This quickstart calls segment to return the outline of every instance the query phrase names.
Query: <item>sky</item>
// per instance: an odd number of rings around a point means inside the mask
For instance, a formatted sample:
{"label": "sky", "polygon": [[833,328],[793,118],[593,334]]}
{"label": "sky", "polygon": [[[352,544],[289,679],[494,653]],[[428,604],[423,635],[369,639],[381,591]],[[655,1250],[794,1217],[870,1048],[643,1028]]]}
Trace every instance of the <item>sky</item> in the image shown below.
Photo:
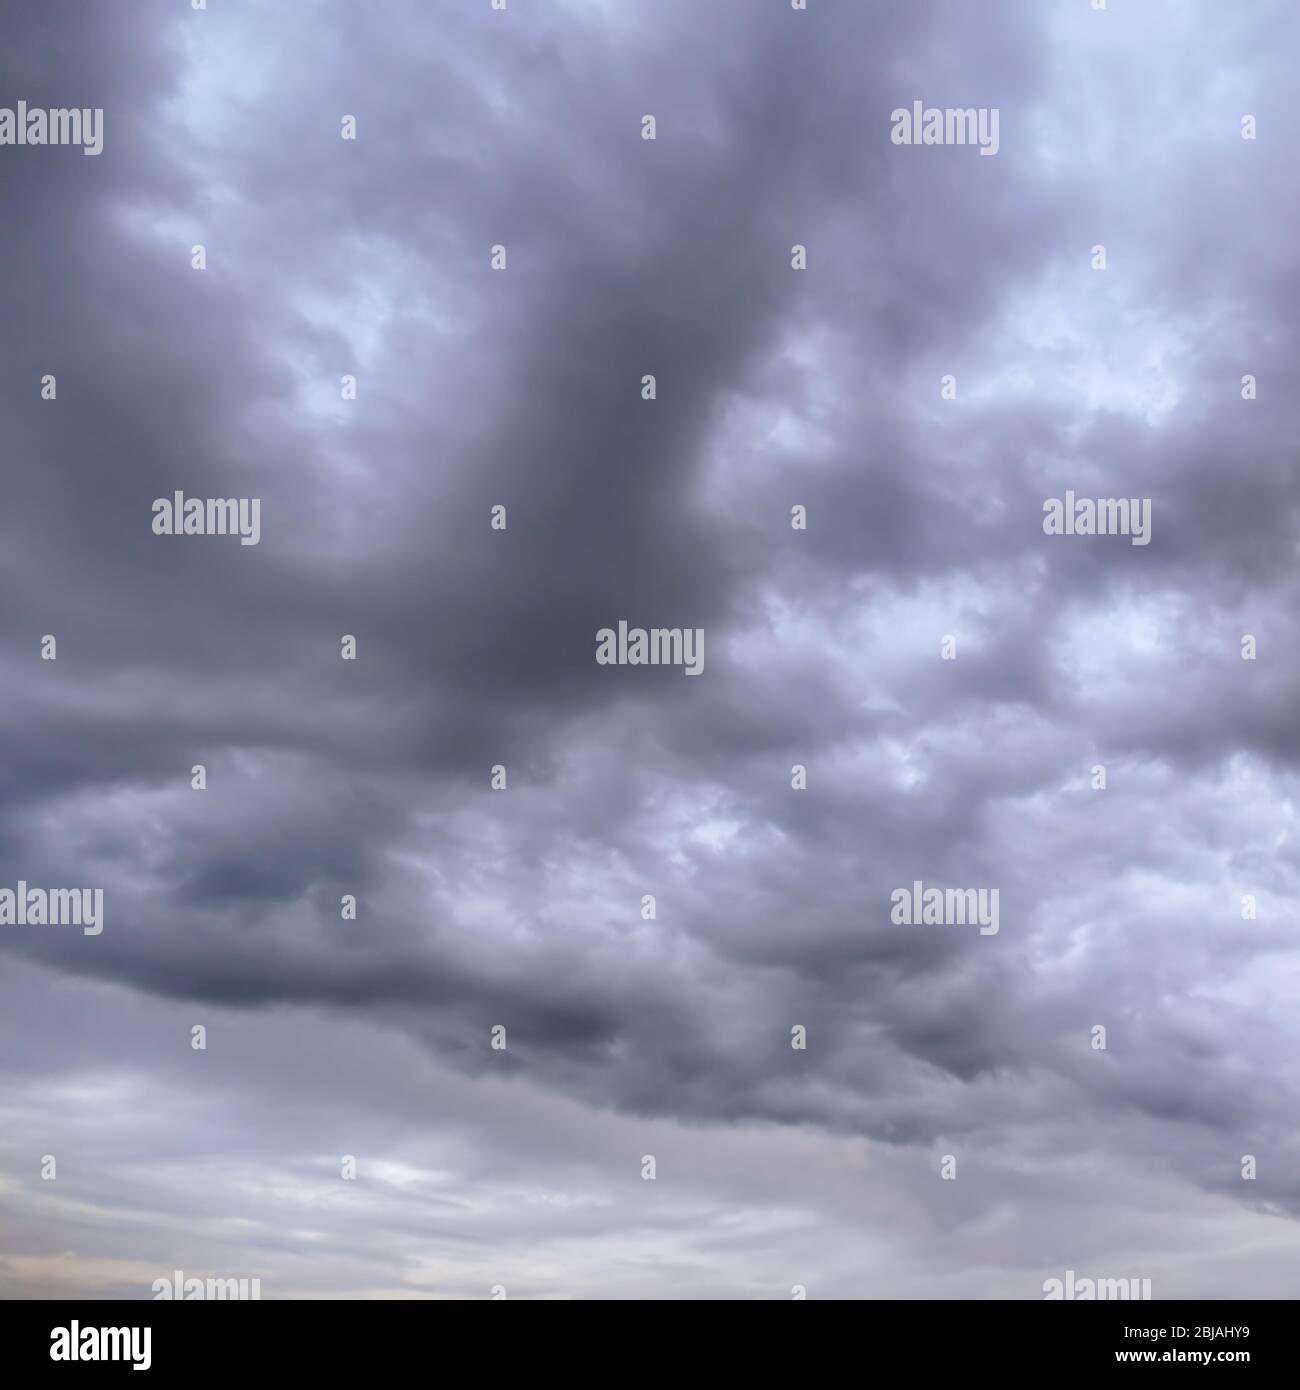
{"label": "sky", "polygon": [[[150,1298],[160,1277],[256,1277],[269,1298],[1039,1299],[1053,1277],[1150,1278],[1155,1299],[1300,1297],[1297,889],[1300,639],[1295,51],[1300,15],[1286,0],[981,0],[507,0],[97,5],[51,0],[6,14],[0,106],[103,108],[103,150],[1,145],[0,884],[102,888],[104,928],[0,924],[0,1297]],[[703,629],[704,670],[597,663],[597,631],[619,624]],[[916,103],[999,112],[999,149],[893,143],[891,113]],[[914,884],[999,891],[998,930],[891,921],[891,894]],[[154,534],[154,499],[260,498],[261,539]],[[1044,500],[1149,498],[1151,538],[1045,534]]]}

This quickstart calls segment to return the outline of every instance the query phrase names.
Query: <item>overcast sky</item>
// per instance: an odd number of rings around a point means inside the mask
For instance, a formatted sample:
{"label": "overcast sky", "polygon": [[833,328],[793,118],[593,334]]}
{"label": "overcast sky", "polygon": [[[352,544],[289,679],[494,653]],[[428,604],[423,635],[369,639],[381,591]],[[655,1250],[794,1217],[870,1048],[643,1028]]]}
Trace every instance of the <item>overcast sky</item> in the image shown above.
{"label": "overcast sky", "polygon": [[[1052,1276],[1150,1277],[1155,1298],[1300,1296],[1297,891],[1300,648],[1295,7],[1286,0],[1019,0],[564,0],[242,3],[48,3],[5,12],[0,105],[103,107],[104,151],[1,146],[0,885],[102,886],[105,928],[0,926],[0,1295],[145,1297],[164,1275],[259,1276],[264,1296],[742,1297],[1038,1297]],[[151,503],[174,494],[261,498],[261,543],[153,534]],[[619,623],[704,629],[705,671],[596,664],[596,631]],[[1000,930],[892,924],[890,892],[913,883],[1000,890]],[[998,109],[1000,149],[891,144],[891,111],[913,104]],[[1044,499],[1150,497],[1152,541],[1043,534]]]}

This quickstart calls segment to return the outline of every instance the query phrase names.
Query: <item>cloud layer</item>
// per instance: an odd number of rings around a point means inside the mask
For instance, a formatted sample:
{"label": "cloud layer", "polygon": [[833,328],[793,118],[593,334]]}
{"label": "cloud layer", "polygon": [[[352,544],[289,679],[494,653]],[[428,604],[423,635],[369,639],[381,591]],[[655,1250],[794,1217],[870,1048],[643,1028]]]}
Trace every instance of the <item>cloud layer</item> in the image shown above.
{"label": "cloud layer", "polygon": [[[325,0],[312,5],[47,5],[15,15],[0,60],[0,103],[105,108],[105,151],[0,148],[6,219],[0,374],[9,456],[0,521],[0,882],[104,887],[105,933],[0,926],[0,1294],[140,1296],[169,1273],[260,1276],[270,1296],[744,1297],[1037,1297],[1049,1276],[1151,1277],[1156,1297],[1300,1295],[1295,1066],[1300,479],[1290,409],[1299,389],[1290,5],[1140,4],[752,2],[386,4],[371,12]],[[890,891],[913,882],[1000,889],[999,933],[891,925]],[[706,672],[596,665],[595,631],[617,623],[704,628]],[[890,144],[890,111],[913,103],[1000,109],[1000,152]],[[153,498],[260,496],[261,544],[151,533]],[[1151,497],[1153,542],[1043,535],[1044,498]]]}

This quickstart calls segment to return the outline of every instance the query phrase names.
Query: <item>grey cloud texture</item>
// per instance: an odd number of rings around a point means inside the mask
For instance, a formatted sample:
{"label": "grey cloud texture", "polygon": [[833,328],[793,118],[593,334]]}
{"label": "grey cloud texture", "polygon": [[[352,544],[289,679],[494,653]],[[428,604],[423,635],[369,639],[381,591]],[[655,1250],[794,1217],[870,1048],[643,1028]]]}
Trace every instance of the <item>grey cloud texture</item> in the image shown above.
{"label": "grey cloud texture", "polygon": [[[557,3],[321,4],[38,8],[8,17],[0,102],[105,107],[105,152],[0,148],[6,227],[0,372],[9,446],[0,529],[0,881],[104,886],[104,935],[0,927],[0,1293],[144,1296],[170,1270],[262,1276],[266,1296],[644,1296],[1029,1297],[1063,1270],[1152,1278],[1157,1297],[1296,1295],[1295,954],[1298,632],[1294,184],[1289,5],[896,3]],[[1044,536],[1041,503],[1065,492],[1153,498],[1153,543]],[[260,545],[152,535],[150,503],[173,494],[262,497]],[[706,672],[596,666],[594,632],[618,622],[705,628]],[[890,111],[913,102],[1000,108],[1000,153],[890,144]],[[890,891],[912,883],[1000,888],[1000,932],[891,926]]]}

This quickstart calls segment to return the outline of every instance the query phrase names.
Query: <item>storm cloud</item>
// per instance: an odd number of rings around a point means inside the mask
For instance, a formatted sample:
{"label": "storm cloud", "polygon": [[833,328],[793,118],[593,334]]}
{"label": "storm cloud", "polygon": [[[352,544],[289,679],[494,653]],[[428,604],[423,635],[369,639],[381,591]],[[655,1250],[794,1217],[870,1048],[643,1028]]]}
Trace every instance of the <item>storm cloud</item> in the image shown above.
{"label": "storm cloud", "polygon": [[[144,1297],[170,1271],[260,1278],[266,1296],[745,1297],[1035,1297],[1063,1271],[1152,1279],[1155,1297],[1300,1296],[1296,910],[1300,639],[1296,188],[1293,6],[1174,0],[1088,2],[568,0],[266,4],[94,6],[55,0],[6,15],[0,105],[103,108],[103,150],[1,147],[0,386],[7,432],[0,551],[0,883],[102,887],[105,930],[0,925],[0,1295]],[[619,624],[704,629],[705,671],[596,664],[596,631]],[[915,883],[1000,890],[999,931],[890,923],[890,892]],[[1151,498],[1152,541],[1044,534],[1043,502],[1065,496]],[[261,540],[154,534],[151,504],[174,495],[261,499]],[[999,151],[891,143],[891,112],[913,104],[1000,111]]]}

